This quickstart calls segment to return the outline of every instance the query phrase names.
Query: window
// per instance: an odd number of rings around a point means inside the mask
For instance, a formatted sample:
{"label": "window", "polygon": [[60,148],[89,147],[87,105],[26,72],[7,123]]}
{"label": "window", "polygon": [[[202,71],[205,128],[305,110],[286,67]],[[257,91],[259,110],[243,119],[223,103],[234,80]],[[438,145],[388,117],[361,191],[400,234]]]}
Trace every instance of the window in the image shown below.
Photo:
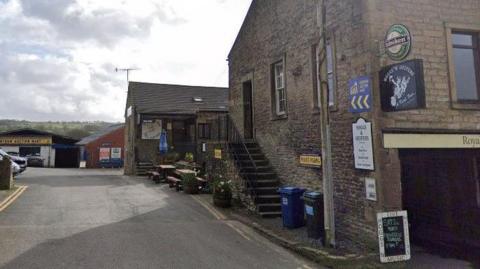
{"label": "window", "polygon": [[[335,58],[334,49],[330,40],[329,40],[327,44],[326,54],[327,67],[328,89],[328,99],[329,107],[334,107],[336,102],[335,98],[336,98],[335,92],[336,88],[335,69]],[[318,45],[315,45],[313,49],[314,57],[313,55],[314,62],[312,75],[313,73],[314,93],[314,108],[319,109],[321,105],[321,84],[319,80],[318,71],[321,65],[320,58],[321,57]]]}
{"label": "window", "polygon": [[210,129],[210,125],[208,124],[198,124],[198,135],[199,139],[209,139],[211,138]]}
{"label": "window", "polygon": [[330,41],[328,41],[326,50],[327,52],[327,67],[328,87],[328,102],[330,107],[335,105],[335,77],[334,72],[335,68],[334,63],[334,50],[332,45]]}
{"label": "window", "polygon": [[478,34],[463,32],[452,32],[453,58],[455,70],[456,94],[457,100],[460,102],[478,102],[480,98],[479,92],[480,88],[480,69],[479,62],[480,60]]}
{"label": "window", "polygon": [[281,61],[276,63],[273,66],[273,71],[274,91],[275,103],[276,115],[279,116],[286,115],[286,109],[287,103],[286,99],[285,80],[285,72],[284,63],[285,62]]}

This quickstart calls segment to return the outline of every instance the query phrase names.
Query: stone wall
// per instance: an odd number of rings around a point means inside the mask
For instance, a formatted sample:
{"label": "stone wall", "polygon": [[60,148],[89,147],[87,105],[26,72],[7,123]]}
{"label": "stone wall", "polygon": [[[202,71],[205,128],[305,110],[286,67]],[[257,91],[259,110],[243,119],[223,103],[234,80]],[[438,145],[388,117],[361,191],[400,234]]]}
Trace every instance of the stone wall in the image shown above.
{"label": "stone wall", "polygon": [[[314,151],[319,152],[321,148],[320,125],[320,117],[314,105],[314,79],[313,68],[314,54],[311,49],[318,41],[318,33],[316,26],[316,8],[314,0],[291,0],[285,1],[271,0],[254,1],[245,22],[229,57],[230,77],[230,112],[239,131],[243,133],[243,100],[242,83],[251,79],[253,84],[254,120],[255,136],[267,157],[278,174],[283,185],[291,185],[318,190],[322,190],[321,169],[304,168],[297,163],[300,154]],[[272,94],[271,65],[284,58],[286,64],[285,70],[286,74],[287,118],[277,118],[272,111]]]}
{"label": "stone wall", "polygon": [[[207,179],[211,181],[222,179],[229,180],[232,182],[233,196],[233,200],[244,206],[248,209],[253,212],[256,210],[255,203],[247,191],[244,180],[240,177],[232,157],[230,156],[228,148],[225,143],[210,143],[206,152],[202,154],[206,164],[206,171]],[[216,149],[222,151],[221,159],[217,159],[214,153]]]}
{"label": "stone wall", "polygon": [[[480,129],[480,105],[470,106],[466,109],[452,101],[449,75],[448,44],[447,26],[458,29],[475,29],[480,32],[480,2],[476,0],[340,0],[328,2],[327,22],[328,36],[335,49],[336,102],[330,113],[331,119],[335,218],[338,244],[359,247],[363,249],[376,248],[376,213],[402,209],[401,165],[397,150],[383,149],[383,129],[400,128],[413,131],[424,130],[474,131]],[[229,57],[230,77],[230,113],[240,131],[243,131],[243,108],[242,83],[249,80],[253,81],[255,137],[278,173],[282,183],[322,190],[321,171],[300,167],[297,163],[299,152],[321,148],[319,117],[314,107],[314,90],[312,66],[312,46],[319,41],[319,30],[317,26],[316,1],[310,0],[258,0],[253,3]],[[378,72],[385,66],[395,63],[385,56],[383,44],[388,27],[397,23],[405,24],[413,36],[412,52],[407,59],[423,59],[426,91],[426,109],[390,113],[382,112],[381,107]],[[375,171],[368,172],[355,169],[352,140],[352,124],[360,117],[372,122],[373,134]],[[356,114],[349,113],[348,80],[365,75],[372,77],[373,108],[371,112]],[[286,66],[287,118],[276,118],[272,112],[272,96],[271,65],[281,59],[285,60]],[[364,181],[368,177],[376,179],[378,202],[367,201]]]}
{"label": "stone wall", "polygon": [[13,186],[13,178],[11,168],[11,163],[9,159],[3,158],[3,160],[0,160],[0,190],[8,190],[12,188]]}

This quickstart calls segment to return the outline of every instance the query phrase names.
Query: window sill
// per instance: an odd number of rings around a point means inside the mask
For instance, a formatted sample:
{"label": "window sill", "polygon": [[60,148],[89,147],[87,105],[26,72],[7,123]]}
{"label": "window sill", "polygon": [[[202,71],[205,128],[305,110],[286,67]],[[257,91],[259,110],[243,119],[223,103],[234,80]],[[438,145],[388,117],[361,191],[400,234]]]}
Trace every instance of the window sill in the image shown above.
{"label": "window sill", "polygon": [[[313,115],[317,115],[321,114],[321,109],[318,107],[316,107],[312,109],[312,113]],[[334,106],[330,106],[329,108],[329,112],[338,112],[339,110],[337,106],[335,104]]]}
{"label": "window sill", "polygon": [[480,103],[469,103],[453,102],[451,105],[452,109],[459,110],[480,110]]}
{"label": "window sill", "polygon": [[288,119],[288,117],[285,113],[284,115],[276,115],[272,116],[271,121],[275,121],[284,120]]}

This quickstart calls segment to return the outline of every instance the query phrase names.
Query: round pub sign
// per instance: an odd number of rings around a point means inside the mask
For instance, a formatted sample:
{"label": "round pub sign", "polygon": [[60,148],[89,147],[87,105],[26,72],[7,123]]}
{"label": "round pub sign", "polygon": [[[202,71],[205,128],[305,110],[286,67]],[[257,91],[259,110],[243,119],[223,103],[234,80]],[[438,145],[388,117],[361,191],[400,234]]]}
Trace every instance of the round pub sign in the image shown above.
{"label": "round pub sign", "polygon": [[412,40],[410,32],[406,26],[400,24],[396,24],[391,26],[386,35],[385,42],[385,48],[387,53],[391,59],[396,61],[400,61],[406,58],[409,54],[411,50],[412,44]]}

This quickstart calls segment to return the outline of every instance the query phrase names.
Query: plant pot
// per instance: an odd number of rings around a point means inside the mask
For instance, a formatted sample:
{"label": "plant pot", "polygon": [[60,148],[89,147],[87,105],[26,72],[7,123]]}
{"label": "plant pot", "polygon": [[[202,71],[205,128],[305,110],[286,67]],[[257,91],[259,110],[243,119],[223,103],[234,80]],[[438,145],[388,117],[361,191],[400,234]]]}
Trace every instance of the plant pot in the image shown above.
{"label": "plant pot", "polygon": [[184,185],[183,187],[184,193],[189,194],[197,194],[199,193],[198,186],[194,185]]}
{"label": "plant pot", "polygon": [[227,208],[231,207],[231,196],[218,196],[214,195],[213,198],[213,202],[215,206],[223,208]]}

